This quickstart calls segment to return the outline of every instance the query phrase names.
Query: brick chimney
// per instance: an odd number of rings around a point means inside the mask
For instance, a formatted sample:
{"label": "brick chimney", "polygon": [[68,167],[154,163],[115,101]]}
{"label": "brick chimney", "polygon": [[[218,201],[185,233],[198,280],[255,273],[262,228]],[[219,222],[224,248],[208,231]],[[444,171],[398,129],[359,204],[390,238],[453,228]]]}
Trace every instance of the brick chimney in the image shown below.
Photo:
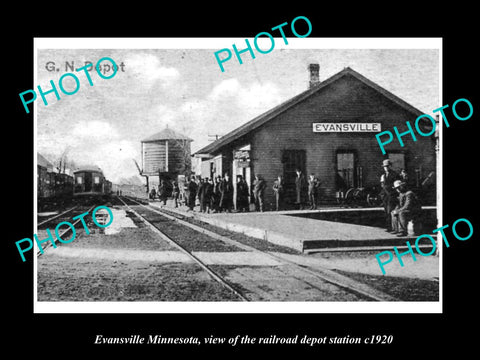
{"label": "brick chimney", "polygon": [[320,82],[319,75],[319,71],[320,67],[318,63],[313,63],[309,65],[310,77],[309,84],[309,88],[311,88],[319,84]]}

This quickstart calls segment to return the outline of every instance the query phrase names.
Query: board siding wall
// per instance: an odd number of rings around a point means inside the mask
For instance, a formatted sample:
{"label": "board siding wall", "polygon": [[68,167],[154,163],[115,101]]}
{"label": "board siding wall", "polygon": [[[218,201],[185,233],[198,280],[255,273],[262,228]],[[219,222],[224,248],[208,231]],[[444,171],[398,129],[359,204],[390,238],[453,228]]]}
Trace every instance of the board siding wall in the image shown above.
{"label": "board siding wall", "polygon": [[[168,173],[175,174],[183,174],[190,165],[190,141],[183,142],[182,139],[178,141],[174,140],[168,140]],[[164,140],[153,142],[147,142],[143,143],[144,172],[150,174],[158,174],[159,169],[164,172],[166,168],[166,141]]]}
{"label": "board siding wall", "polygon": [[[306,175],[313,173],[321,180],[320,197],[333,199],[335,195],[336,150],[353,150],[356,154],[356,165],[363,167],[363,186],[378,185],[382,169],[382,160],[387,157],[382,154],[374,133],[313,133],[312,122],[352,122],[381,123],[382,131],[389,130],[393,132],[393,126],[397,126],[400,133],[407,130],[405,122],[409,121],[413,128],[416,116],[351,76],[346,76],[280,114],[275,118],[251,133],[250,140],[252,147],[252,174],[259,172],[267,182],[267,188],[265,193],[266,203],[272,207],[274,203],[273,182],[279,174],[283,173],[282,150],[306,150]],[[435,140],[433,136],[423,137],[415,133],[417,141],[413,141],[410,135],[403,136],[405,146],[401,147],[395,136],[393,141],[385,147],[386,151],[404,152],[407,172],[413,178],[415,170],[421,167],[424,178],[430,171],[436,171],[435,156]]]}

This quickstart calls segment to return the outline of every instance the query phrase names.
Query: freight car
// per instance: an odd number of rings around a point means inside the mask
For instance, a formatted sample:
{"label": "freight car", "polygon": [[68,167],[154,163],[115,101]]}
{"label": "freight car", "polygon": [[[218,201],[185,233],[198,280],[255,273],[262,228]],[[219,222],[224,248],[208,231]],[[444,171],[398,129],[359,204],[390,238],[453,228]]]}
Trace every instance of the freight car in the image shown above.
{"label": "freight car", "polygon": [[74,187],[73,192],[74,196],[85,195],[106,195],[110,194],[112,189],[111,182],[106,179],[102,171],[99,167],[94,166],[84,167],[74,170]]}
{"label": "freight car", "polygon": [[58,173],[53,171],[53,165],[39,154],[38,153],[37,174],[37,196],[42,199],[47,198],[69,197],[72,195],[73,183],[73,177],[65,173]]}

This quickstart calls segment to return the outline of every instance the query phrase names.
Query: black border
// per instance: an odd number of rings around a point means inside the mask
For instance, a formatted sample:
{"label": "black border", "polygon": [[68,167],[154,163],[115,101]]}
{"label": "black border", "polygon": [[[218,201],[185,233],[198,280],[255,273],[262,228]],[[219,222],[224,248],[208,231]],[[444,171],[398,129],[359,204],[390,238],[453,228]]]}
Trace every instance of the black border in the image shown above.
{"label": "black border", "polygon": [[[185,2],[180,9],[161,4],[147,4],[97,3],[86,4],[49,3],[12,10],[14,18],[6,32],[8,55],[3,55],[4,69],[11,78],[3,92],[7,97],[5,104],[8,110],[4,129],[7,139],[3,153],[6,183],[4,190],[8,195],[7,235],[5,240],[6,260],[4,295],[7,299],[6,345],[13,350],[22,351],[28,346],[40,352],[63,356],[70,354],[140,354],[147,350],[157,356],[168,356],[164,351],[173,350],[177,356],[181,353],[206,354],[215,351],[238,352],[261,348],[252,345],[232,348],[228,346],[101,346],[93,344],[96,335],[117,336],[160,334],[164,336],[207,336],[211,334],[224,337],[247,334],[251,336],[290,336],[306,334],[313,337],[332,336],[367,336],[371,334],[394,334],[394,344],[378,346],[347,346],[299,347],[271,346],[262,348],[268,353],[292,351],[324,355],[328,352],[339,354],[345,350],[366,354],[377,353],[384,355],[422,353],[432,355],[451,347],[465,351],[474,344],[475,336],[468,321],[475,313],[474,303],[476,299],[474,275],[476,270],[478,214],[472,210],[477,198],[476,149],[478,95],[472,90],[476,80],[475,31],[474,6],[455,3],[447,10],[441,7],[422,10],[404,3],[386,4],[382,9],[364,3],[354,6],[343,3],[333,10],[321,2],[294,9],[291,4],[272,3],[263,14],[257,7],[243,3],[199,4],[197,8]],[[33,234],[32,216],[33,212],[33,116],[24,112],[17,94],[33,87],[33,37],[254,37],[257,33],[301,15],[308,17],[313,25],[312,37],[443,37],[443,104],[451,104],[459,98],[468,98],[474,106],[474,117],[464,122],[451,119],[449,129],[444,129],[443,186],[443,218],[445,224],[452,224],[457,218],[468,218],[474,226],[474,237],[464,242],[453,240],[450,248],[444,250],[444,314],[102,314],[33,314],[33,261],[22,263],[13,242]],[[27,22],[26,12],[33,14]]]}

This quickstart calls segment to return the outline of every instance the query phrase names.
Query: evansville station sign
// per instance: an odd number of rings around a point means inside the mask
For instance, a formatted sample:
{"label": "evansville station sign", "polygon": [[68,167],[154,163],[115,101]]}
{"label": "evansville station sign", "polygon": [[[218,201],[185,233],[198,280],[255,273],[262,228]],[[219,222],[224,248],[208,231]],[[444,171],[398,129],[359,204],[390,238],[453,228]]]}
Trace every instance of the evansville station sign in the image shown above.
{"label": "evansville station sign", "polygon": [[381,123],[313,123],[313,132],[381,132]]}

